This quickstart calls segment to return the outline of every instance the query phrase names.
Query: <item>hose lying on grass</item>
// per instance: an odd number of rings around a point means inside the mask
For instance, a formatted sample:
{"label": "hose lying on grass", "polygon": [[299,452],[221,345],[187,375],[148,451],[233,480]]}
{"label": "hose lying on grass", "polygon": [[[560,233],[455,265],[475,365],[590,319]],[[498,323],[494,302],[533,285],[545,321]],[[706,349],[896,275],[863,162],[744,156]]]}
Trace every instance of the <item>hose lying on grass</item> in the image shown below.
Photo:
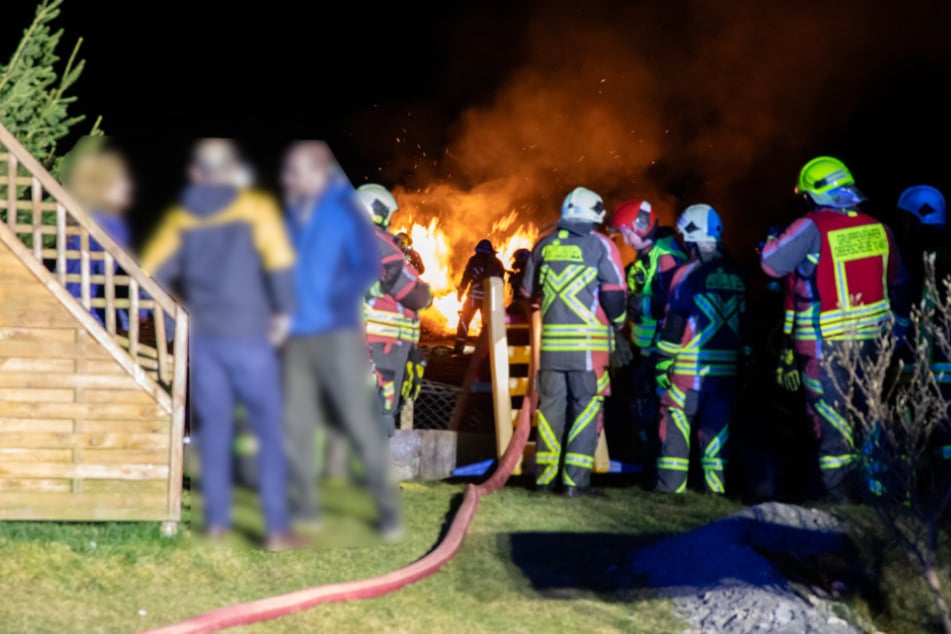
{"label": "hose lying on grass", "polygon": [[530,431],[534,397],[525,398],[514,434],[495,471],[486,481],[478,485],[466,485],[463,500],[442,540],[429,554],[404,568],[373,578],[318,586],[268,598],[222,607],[179,623],[147,631],[142,634],[203,634],[272,619],[326,603],[375,598],[398,590],[432,575],[452,559],[459,549],[477,511],[481,496],[496,492],[503,487],[523,452]]}

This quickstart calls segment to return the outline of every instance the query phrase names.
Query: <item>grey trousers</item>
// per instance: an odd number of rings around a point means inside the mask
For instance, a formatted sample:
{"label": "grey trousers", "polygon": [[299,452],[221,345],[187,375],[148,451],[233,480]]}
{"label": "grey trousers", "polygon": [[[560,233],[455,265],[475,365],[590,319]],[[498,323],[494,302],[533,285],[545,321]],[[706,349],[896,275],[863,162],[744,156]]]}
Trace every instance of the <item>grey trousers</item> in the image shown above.
{"label": "grey trousers", "polygon": [[375,500],[381,515],[399,513],[400,499],[387,438],[379,424],[379,415],[365,334],[361,330],[334,332],[315,336],[291,338],[287,344],[284,361],[285,407],[284,426],[288,460],[288,498],[291,515],[294,520],[318,519],[321,514],[316,484],[315,430],[332,424],[348,438],[363,466],[368,491]]}

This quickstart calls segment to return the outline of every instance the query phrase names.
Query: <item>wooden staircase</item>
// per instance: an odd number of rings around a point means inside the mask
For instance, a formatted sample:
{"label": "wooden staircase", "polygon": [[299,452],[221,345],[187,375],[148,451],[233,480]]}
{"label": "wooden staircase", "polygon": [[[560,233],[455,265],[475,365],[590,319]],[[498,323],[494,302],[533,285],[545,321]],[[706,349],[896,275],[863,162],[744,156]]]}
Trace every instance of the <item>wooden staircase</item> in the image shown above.
{"label": "wooden staircase", "polygon": [[[0,123],[0,519],[41,520],[160,520],[171,531],[181,515],[182,460],[187,372],[188,314],[139,268],[134,258],[119,247]],[[118,329],[117,310],[128,312],[128,331]],[[92,275],[91,261],[104,260],[104,274]],[[79,261],[79,274],[67,274],[68,261]],[[79,284],[80,297],[72,297],[65,284]],[[96,308],[105,312],[103,325],[90,312]],[[154,336],[146,337],[144,323],[154,324]],[[92,286],[103,288],[102,297],[92,297]],[[91,240],[102,246],[102,251],[90,250]],[[175,328],[166,333],[166,318]]]}

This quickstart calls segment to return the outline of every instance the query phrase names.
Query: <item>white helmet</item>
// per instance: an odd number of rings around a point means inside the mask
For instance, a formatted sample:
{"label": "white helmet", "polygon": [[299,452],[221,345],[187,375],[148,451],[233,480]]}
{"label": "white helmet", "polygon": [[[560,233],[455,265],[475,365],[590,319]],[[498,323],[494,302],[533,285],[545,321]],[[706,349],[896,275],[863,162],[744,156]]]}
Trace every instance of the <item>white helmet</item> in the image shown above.
{"label": "white helmet", "polygon": [[583,187],[577,187],[565,199],[562,206],[561,215],[562,219],[586,221],[597,223],[603,223],[605,215],[605,208],[602,198],[594,192]]}
{"label": "white helmet", "polygon": [[375,224],[384,228],[388,226],[392,215],[398,210],[398,204],[394,196],[385,188],[378,184],[365,184],[358,187],[356,191],[359,199],[366,209],[371,219]]}
{"label": "white helmet", "polygon": [[718,242],[721,238],[723,229],[721,219],[717,213],[711,206],[704,204],[696,204],[690,206],[682,213],[677,222],[677,228],[681,233],[685,243],[711,242]]}

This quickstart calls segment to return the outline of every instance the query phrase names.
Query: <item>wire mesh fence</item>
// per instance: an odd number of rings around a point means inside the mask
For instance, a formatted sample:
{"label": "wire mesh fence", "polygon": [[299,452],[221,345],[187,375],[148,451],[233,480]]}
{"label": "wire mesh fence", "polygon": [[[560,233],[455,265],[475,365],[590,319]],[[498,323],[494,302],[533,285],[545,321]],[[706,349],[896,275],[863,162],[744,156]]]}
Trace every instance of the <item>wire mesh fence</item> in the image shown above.
{"label": "wire mesh fence", "polygon": [[[424,379],[418,396],[413,405],[413,418],[412,425],[414,429],[435,430],[444,430],[448,428],[455,409],[463,395],[463,388],[457,386]],[[491,394],[471,393],[464,403],[458,431],[486,431],[493,428]]]}

